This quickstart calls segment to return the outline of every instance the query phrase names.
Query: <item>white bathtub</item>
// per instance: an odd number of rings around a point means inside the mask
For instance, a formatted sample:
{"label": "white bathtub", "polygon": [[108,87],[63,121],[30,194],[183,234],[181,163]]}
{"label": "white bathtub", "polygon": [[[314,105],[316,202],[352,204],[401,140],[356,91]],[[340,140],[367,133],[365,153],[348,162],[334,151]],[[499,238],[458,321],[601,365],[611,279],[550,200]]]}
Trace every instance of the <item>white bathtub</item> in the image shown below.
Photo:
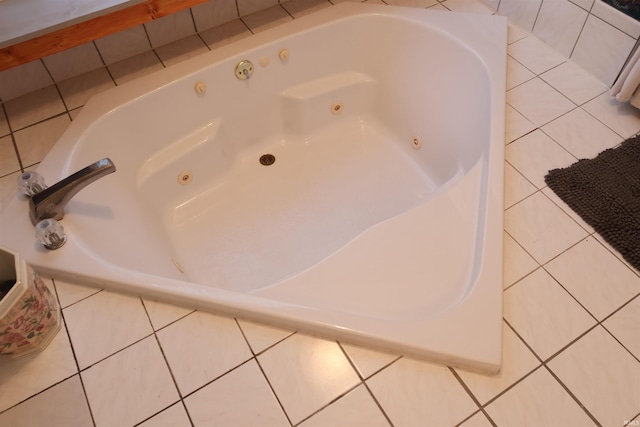
{"label": "white bathtub", "polygon": [[[68,204],[63,222],[69,240],[60,250],[46,251],[34,240],[25,197],[17,197],[1,215],[0,244],[16,249],[39,270],[52,276],[243,317],[486,372],[497,372],[501,365],[504,122],[506,58],[506,18],[348,3],[333,7],[229,45],[92,98],[38,168],[50,184],[104,157],[111,157],[118,170],[84,189]],[[251,60],[255,71],[247,81],[236,78],[234,68],[240,60]],[[258,160],[265,152],[275,156],[275,163],[264,167]]]}

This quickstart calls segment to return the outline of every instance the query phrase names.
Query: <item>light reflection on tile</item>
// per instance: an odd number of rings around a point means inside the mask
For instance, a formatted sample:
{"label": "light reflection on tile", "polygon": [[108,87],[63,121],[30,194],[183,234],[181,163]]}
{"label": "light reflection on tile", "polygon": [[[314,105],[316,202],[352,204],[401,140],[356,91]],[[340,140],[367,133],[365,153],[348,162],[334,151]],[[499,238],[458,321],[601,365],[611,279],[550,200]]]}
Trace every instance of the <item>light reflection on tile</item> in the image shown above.
{"label": "light reflection on tile", "polygon": [[399,426],[438,425],[454,425],[460,422],[477,410],[478,408],[448,368],[406,358],[402,358],[381,372],[368,379],[367,383],[393,424]]}
{"label": "light reflection on tile", "polygon": [[235,321],[229,318],[202,312],[194,312],[158,332],[157,336],[167,360],[172,367],[173,375],[182,395],[186,395],[248,360],[252,355]]}
{"label": "light reflection on tile", "polygon": [[184,400],[195,426],[204,426],[259,425],[279,427],[290,426],[285,416],[255,360],[251,360],[209,385],[199,390]]}
{"label": "light reflection on tile", "polygon": [[292,336],[258,356],[258,360],[268,380],[292,422],[297,423],[358,384],[359,379],[343,352],[335,342],[315,338],[300,334]]}

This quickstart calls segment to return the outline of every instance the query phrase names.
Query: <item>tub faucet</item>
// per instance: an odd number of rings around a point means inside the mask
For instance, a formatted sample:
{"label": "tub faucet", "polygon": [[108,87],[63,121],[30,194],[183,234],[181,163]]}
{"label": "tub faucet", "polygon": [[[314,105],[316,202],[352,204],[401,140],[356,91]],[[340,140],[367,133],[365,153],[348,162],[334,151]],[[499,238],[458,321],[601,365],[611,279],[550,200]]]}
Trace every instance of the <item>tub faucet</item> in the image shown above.
{"label": "tub faucet", "polygon": [[108,174],[115,172],[116,168],[112,161],[108,158],[104,158],[67,177],[53,185],[32,196],[29,202],[30,208],[30,217],[31,221],[35,226],[40,220],[51,218],[58,220],[63,218],[65,205],[81,190],[94,181]]}

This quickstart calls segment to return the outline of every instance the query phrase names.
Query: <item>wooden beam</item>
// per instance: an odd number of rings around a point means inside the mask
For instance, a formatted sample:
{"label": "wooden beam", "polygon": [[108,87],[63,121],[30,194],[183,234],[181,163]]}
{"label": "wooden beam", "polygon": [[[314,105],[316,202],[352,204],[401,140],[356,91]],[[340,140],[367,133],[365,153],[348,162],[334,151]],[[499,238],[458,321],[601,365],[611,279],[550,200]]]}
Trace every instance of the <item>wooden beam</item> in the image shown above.
{"label": "wooden beam", "polygon": [[14,67],[109,35],[168,15],[205,2],[209,0],[146,0],[145,2],[79,23],[70,26],[11,46],[0,49],[0,71]]}

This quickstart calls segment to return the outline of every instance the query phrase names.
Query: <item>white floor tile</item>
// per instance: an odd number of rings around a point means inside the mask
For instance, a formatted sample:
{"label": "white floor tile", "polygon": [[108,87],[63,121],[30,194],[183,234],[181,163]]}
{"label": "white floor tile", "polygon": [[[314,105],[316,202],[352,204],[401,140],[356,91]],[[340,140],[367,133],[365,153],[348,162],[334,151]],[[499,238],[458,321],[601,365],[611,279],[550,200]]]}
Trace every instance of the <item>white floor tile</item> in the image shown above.
{"label": "white floor tile", "polygon": [[256,362],[252,360],[234,370],[185,399],[185,403],[195,427],[222,426],[243,426],[260,425],[277,427],[290,425]]}
{"label": "white floor tile", "polygon": [[507,102],[510,105],[537,126],[542,126],[577,107],[574,103],[539,78],[535,78],[524,83],[512,89],[507,92]]}
{"label": "white floor tile", "polygon": [[234,319],[201,312],[194,312],[158,332],[157,335],[176,382],[183,396],[190,393],[251,358],[252,354]]}
{"label": "white floor tile", "polygon": [[504,263],[503,267],[504,279],[504,289],[512,285],[540,266],[507,232],[504,235]]}
{"label": "white floor tile", "polygon": [[581,105],[586,102],[607,91],[608,87],[603,83],[571,61],[568,61],[540,75],[541,78],[576,104]]}
{"label": "white floor tile", "polygon": [[640,292],[640,278],[621,262],[594,238],[590,237],[580,242],[550,262],[545,266],[546,270],[593,315],[600,321],[616,310]]}
{"label": "white floor tile", "polygon": [[504,292],[504,316],[506,320],[542,360],[546,360],[597,323],[587,312],[545,271],[540,268]]}
{"label": "white floor tile", "polygon": [[541,367],[494,402],[486,407],[486,411],[498,426],[552,426],[575,427],[595,426],[595,424],[545,368]]}
{"label": "white floor tile", "polygon": [[545,175],[552,169],[568,167],[578,160],[541,131],[536,130],[509,144],[506,148],[505,153],[506,160],[528,180],[540,189],[546,186],[544,179]]}
{"label": "white floor tile", "polygon": [[516,24],[510,19],[508,25],[508,44],[511,44],[526,37],[531,36],[529,32],[520,26]]}
{"label": "white floor tile", "polygon": [[509,163],[505,163],[505,177],[504,181],[505,189],[505,196],[504,205],[505,209],[513,205],[536,192],[537,188],[529,181]]}
{"label": "white floor tile", "polygon": [[149,337],[96,364],[81,373],[90,407],[97,427],[103,427],[133,425],[140,422],[161,411],[179,400],[179,396],[174,384],[155,337]]}
{"label": "white floor tile", "polygon": [[293,424],[297,423],[329,403],[358,384],[359,378],[337,343],[299,334],[290,337],[258,356],[258,360],[268,380]]}
{"label": "white floor tile", "polygon": [[62,327],[55,337],[42,352],[15,359],[4,357],[0,361],[0,411],[7,409],[43,390],[76,374],[77,368],[65,329]]}
{"label": "white floor tile", "polygon": [[639,271],[632,266],[629,262],[624,259],[623,255],[614,248],[607,242],[605,241],[603,237],[596,233],[593,236],[606,248],[617,258],[626,265],[633,271],[637,274],[640,274],[640,271]]}
{"label": "white floor tile", "polygon": [[244,320],[237,320],[253,352],[257,354],[263,351],[269,347],[277,343],[295,332],[284,329],[273,327]]}
{"label": "white floor tile", "polygon": [[506,104],[506,121],[505,142],[509,143],[536,129],[536,125],[535,125],[512,107]]}
{"label": "white floor tile", "polygon": [[482,412],[478,412],[473,416],[462,424],[461,427],[491,427],[492,425],[487,418]]}
{"label": "white floor tile", "polygon": [[519,85],[536,77],[536,75],[520,63],[510,56],[507,56],[507,90],[511,89]]}
{"label": "white floor tile", "polygon": [[534,36],[528,36],[508,45],[508,54],[534,73],[538,74],[542,73],[567,61],[567,59],[558,53]]}
{"label": "white floor tile", "polygon": [[612,426],[623,425],[623,421],[631,419],[640,412],[640,363],[635,359],[601,327],[597,327],[551,361],[548,366],[570,390],[574,393],[576,397],[597,420],[604,426]]}
{"label": "white floor tile", "polygon": [[586,112],[582,108],[577,108],[542,127],[541,130],[558,143],[574,156],[578,159],[588,159],[596,157],[599,153],[606,149],[614,147],[623,141],[623,138]]}
{"label": "white floor tile", "polygon": [[622,137],[626,139],[640,132],[640,111],[627,103],[621,103],[617,101],[610,95],[609,90],[601,95],[583,105],[582,108],[592,115]]}
{"label": "white floor tile", "polygon": [[587,232],[576,223],[542,193],[538,192],[505,211],[505,230],[531,255],[541,264],[544,264],[574,244],[586,237]]}
{"label": "white floor tile", "polygon": [[183,404],[179,402],[161,412],[139,425],[139,427],[191,427],[191,423],[189,419]]}
{"label": "white floor tile", "polygon": [[400,356],[385,352],[377,351],[357,346],[345,344],[341,344],[342,347],[362,378],[365,379],[372,375],[392,362]]}
{"label": "white floor tile", "polygon": [[[305,420],[301,425],[388,425],[385,412],[394,425],[455,425],[463,421],[462,427],[486,427],[491,424],[449,369],[349,345],[343,345],[241,320],[241,332],[233,320],[203,321],[200,313],[150,301],[112,310],[99,305],[82,316],[72,315],[99,291],[57,281],[57,291],[69,322],[84,365],[99,353],[108,354],[130,346],[81,372],[97,425],[191,426],[191,422],[174,383],[196,391],[185,399],[195,425],[289,425],[283,407],[294,424]],[[631,268],[596,235],[582,240],[592,230],[542,182],[546,169],[566,156],[542,141],[538,127],[576,157],[586,157],[640,131],[640,110],[612,100],[605,85],[510,21],[509,26],[508,89],[506,143],[514,165],[506,163],[505,278],[505,317],[537,354],[552,355],[596,322],[538,263],[542,263],[599,320],[632,297],[638,273]],[[602,323],[622,345],[598,326],[549,362],[551,369],[602,425],[622,426],[626,419],[637,419],[640,412],[637,361],[628,352],[640,357],[639,333],[640,297],[636,298]],[[0,425],[38,425],[90,425],[71,346],[64,328],[44,352],[27,359],[0,359]],[[509,328],[505,329],[505,366],[498,378],[459,372],[460,377],[482,402],[491,401],[486,414],[500,426],[525,425],[573,426],[594,424],[575,401],[544,367],[521,379],[539,364],[532,353]],[[0,143],[0,210],[14,194],[18,165],[9,133],[11,124],[24,166],[37,164],[69,123],[66,108],[74,118],[90,95],[113,85],[105,69],[57,84],[67,108],[53,86],[4,104],[10,119],[0,107],[0,138],[7,137],[4,152]],[[109,70],[119,84],[164,67],[152,51],[116,64],[148,41],[143,26],[131,53],[112,48]],[[252,35],[243,21],[238,19],[200,34],[211,48]],[[207,49],[194,37],[157,50],[166,62],[180,61],[195,52]],[[282,6],[243,19],[258,31],[291,19]],[[532,28],[541,1],[512,0],[500,3],[503,9],[510,4],[524,13]],[[318,0],[303,0],[283,4],[296,17],[329,4]],[[487,10],[484,5],[466,0],[448,0],[444,4],[452,9]],[[399,4],[447,10],[434,0],[399,0]],[[167,355],[163,355],[154,336],[135,342],[135,335],[149,333],[152,327],[159,331]],[[10,84],[22,90],[32,66],[20,67],[26,74]],[[241,0],[239,8],[264,7],[264,0]],[[594,0],[571,0],[587,11]],[[234,20],[235,5],[223,15]],[[364,377],[376,398],[360,383]],[[250,358],[257,353],[261,368]],[[611,67],[611,61],[600,62],[602,67]]]}
{"label": "white floor tile", "polygon": [[144,299],[143,303],[150,320],[153,328],[157,331],[174,322],[194,311],[193,309],[185,308],[161,302]]}
{"label": "white floor tile", "polygon": [[373,399],[364,385],[360,385],[355,389],[300,424],[300,427],[324,427],[328,426],[337,427],[351,427],[356,426],[379,427],[388,427],[389,425],[382,412]]}
{"label": "white floor tile", "polygon": [[127,296],[107,291],[102,291],[63,310],[66,323],[80,369],[83,369],[149,335],[153,332],[147,316],[139,298]]}
{"label": "white floor tile", "polygon": [[637,338],[640,337],[640,297],[637,297],[617,312],[603,323],[604,327],[608,330],[630,351],[640,360],[640,340]]}
{"label": "white floor tile", "polygon": [[5,412],[0,414],[0,426],[27,426],[31,427],[60,426],[76,426],[80,427],[93,425],[91,417],[80,379],[76,375],[52,387],[21,404]]}
{"label": "white floor tile", "polygon": [[581,227],[585,230],[590,234],[596,231],[587,223],[574,211],[548,187],[545,187],[541,192],[546,196],[557,206],[577,223]]}
{"label": "white floor tile", "polygon": [[403,358],[379,373],[370,378],[367,383],[382,408],[395,426],[454,426],[469,416],[478,409],[473,401],[448,368],[411,359]]}
{"label": "white floor tile", "polygon": [[101,289],[91,287],[72,283],[59,279],[55,279],[55,286],[60,304],[63,309],[96,293],[101,291]]}
{"label": "white floor tile", "polygon": [[458,374],[480,403],[484,405],[517,381],[532,371],[540,365],[539,361],[535,356],[508,326],[503,323],[503,365],[500,373],[494,376],[490,376],[458,370]]}

